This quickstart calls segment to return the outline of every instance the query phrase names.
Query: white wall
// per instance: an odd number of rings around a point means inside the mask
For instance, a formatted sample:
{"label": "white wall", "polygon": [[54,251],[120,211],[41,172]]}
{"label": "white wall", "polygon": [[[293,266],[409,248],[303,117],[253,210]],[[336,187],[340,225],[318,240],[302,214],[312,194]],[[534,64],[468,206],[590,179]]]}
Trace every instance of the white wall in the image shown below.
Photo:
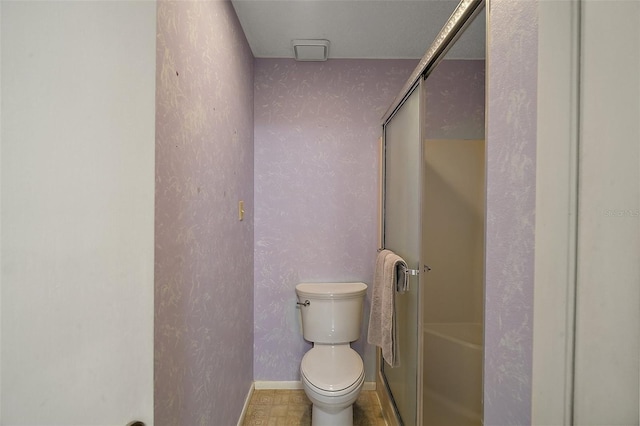
{"label": "white wall", "polygon": [[536,222],[536,283],[532,420],[537,425],[591,425],[638,424],[640,391],[640,337],[637,332],[640,321],[640,178],[638,165],[640,160],[640,3],[625,1],[605,2],[587,0],[579,2],[540,2],[540,33],[538,151]]}
{"label": "white wall", "polygon": [[640,339],[638,328],[640,321],[640,193],[640,174],[638,166],[640,154],[640,1],[607,1],[585,0],[582,4],[580,139],[579,161],[578,228],[574,412],[574,423],[581,425],[637,425],[639,421],[639,379]]}
{"label": "white wall", "polygon": [[571,425],[573,345],[573,308],[576,260],[575,256],[577,176],[577,130],[579,70],[578,33],[579,2],[540,2],[538,7],[539,27],[538,72],[538,102],[536,196],[536,236],[532,398],[532,425]]}
{"label": "white wall", "polygon": [[1,22],[2,54],[2,155],[1,159],[2,245],[1,295],[2,347],[1,360],[2,424],[122,425],[135,418],[151,424],[153,420],[153,263],[155,64],[155,2],[25,2],[3,1]]}

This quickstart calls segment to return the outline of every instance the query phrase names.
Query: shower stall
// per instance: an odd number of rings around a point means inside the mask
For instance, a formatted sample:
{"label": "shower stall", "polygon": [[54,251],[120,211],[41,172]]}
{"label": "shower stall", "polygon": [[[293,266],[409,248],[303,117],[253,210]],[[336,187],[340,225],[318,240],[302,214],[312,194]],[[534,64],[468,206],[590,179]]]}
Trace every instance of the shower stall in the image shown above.
{"label": "shower stall", "polygon": [[390,424],[419,425],[481,425],[482,399],[485,195],[485,148],[484,125],[485,98],[484,13],[483,2],[462,0],[384,118],[383,123],[381,205],[381,244],[404,258],[420,274],[411,277],[409,291],[395,296],[400,366],[392,368],[379,357],[378,387],[385,414]]}

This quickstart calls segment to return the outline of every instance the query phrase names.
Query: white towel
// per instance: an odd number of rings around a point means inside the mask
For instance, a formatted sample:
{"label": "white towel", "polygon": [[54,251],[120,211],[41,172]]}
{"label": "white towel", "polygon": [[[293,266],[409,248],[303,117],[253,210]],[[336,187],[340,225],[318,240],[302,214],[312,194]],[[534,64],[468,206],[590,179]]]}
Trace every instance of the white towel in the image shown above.
{"label": "white towel", "polygon": [[381,347],[383,358],[392,367],[397,367],[399,363],[395,309],[395,296],[396,290],[402,290],[406,289],[407,278],[406,273],[406,262],[390,250],[381,250],[376,259],[368,333],[368,343]]}

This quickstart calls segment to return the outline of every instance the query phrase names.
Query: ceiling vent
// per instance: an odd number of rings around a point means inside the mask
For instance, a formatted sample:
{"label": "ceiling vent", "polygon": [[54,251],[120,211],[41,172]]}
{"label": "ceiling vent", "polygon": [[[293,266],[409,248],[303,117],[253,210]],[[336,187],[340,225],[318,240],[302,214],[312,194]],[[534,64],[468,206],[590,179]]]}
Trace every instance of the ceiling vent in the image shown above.
{"label": "ceiling vent", "polygon": [[319,40],[292,40],[292,44],[294,52],[295,58],[298,61],[325,61],[328,59],[330,40],[317,39]]}

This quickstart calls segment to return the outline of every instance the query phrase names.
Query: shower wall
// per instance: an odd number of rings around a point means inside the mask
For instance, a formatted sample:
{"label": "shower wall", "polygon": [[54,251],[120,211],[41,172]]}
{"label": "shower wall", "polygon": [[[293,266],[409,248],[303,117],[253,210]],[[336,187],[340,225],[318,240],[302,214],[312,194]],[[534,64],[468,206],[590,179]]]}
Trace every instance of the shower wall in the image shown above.
{"label": "shower wall", "polygon": [[426,140],[424,149],[425,175],[424,190],[425,196],[423,238],[424,260],[432,269],[427,276],[424,294],[424,323],[469,323],[482,324],[483,318],[484,202],[484,173],[485,145],[484,140]]}
{"label": "shower wall", "polygon": [[[255,342],[254,374],[257,381],[299,381],[299,362],[310,345],[302,338],[295,301],[295,284],[304,281],[331,281],[338,280],[363,281],[371,285],[377,240],[377,141],[380,135],[380,118],[418,62],[414,60],[332,60],[322,63],[305,63],[282,59],[256,59],[255,64]],[[369,300],[367,298],[361,338],[353,347],[364,357],[367,380],[374,381],[375,350],[366,341]]]}
{"label": "shower wall", "polygon": [[484,136],[485,108],[485,60],[444,59],[426,79],[425,99],[424,156],[425,167],[424,198],[425,219],[423,233],[424,261],[434,268],[428,277],[424,295],[424,323],[446,323],[457,322],[481,324],[483,320],[484,222],[484,172],[485,150]]}

